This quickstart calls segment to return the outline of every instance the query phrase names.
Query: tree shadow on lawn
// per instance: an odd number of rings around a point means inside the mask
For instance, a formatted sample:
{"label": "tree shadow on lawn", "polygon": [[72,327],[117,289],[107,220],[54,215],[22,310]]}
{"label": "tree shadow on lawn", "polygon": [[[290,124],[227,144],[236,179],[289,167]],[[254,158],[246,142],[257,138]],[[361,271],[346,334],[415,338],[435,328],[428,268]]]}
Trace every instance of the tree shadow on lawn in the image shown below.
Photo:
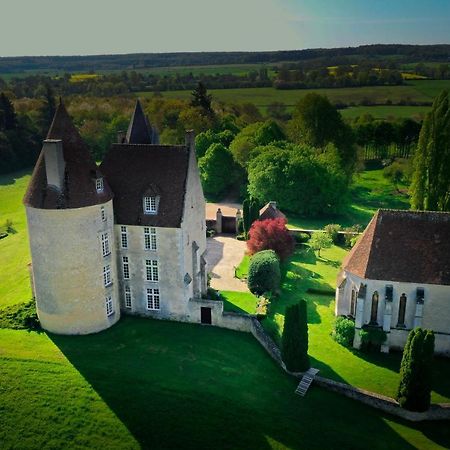
{"label": "tree shadow on lawn", "polygon": [[8,185],[15,184],[17,180],[18,179],[26,175],[27,175],[31,174],[32,168],[26,168],[28,169],[24,169],[10,173],[6,174],[1,174],[0,177],[0,186],[4,186]]}
{"label": "tree shadow on lawn", "polygon": [[[276,442],[279,446],[296,449],[305,448],[350,448],[354,442],[359,447],[407,449],[414,448],[386,424],[381,413],[357,402],[316,387],[302,399],[293,393],[298,382],[284,373],[249,334],[215,328],[126,317],[121,322],[110,329],[94,335],[84,336],[66,336],[48,335],[75,368],[94,389],[139,442],[142,448],[215,448],[270,449]],[[373,443],[373,436],[377,436],[381,439]]]}

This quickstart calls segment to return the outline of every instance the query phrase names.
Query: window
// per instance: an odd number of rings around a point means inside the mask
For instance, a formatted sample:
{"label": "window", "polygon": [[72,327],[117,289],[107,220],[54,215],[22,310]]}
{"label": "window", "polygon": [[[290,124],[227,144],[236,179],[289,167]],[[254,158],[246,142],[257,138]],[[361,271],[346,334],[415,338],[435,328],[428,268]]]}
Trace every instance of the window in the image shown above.
{"label": "window", "polygon": [[128,286],[126,286],[124,290],[125,306],[127,308],[131,308],[132,306],[131,288]]}
{"label": "window", "polygon": [[106,296],[105,299],[106,306],[106,310],[107,316],[112,316],[110,315],[114,314],[114,309],[113,305],[112,296]]}
{"label": "window", "polygon": [[121,226],[121,247],[124,248],[128,248],[128,243],[127,230],[126,226]]}
{"label": "window", "polygon": [[157,206],[156,197],[152,196],[150,197],[144,197],[144,213],[149,214],[156,214],[157,210]]}
{"label": "window", "polygon": [[110,250],[109,239],[108,233],[102,233],[101,236],[102,251],[103,257],[105,257],[110,254]]}
{"label": "window", "polygon": [[156,228],[150,227],[144,227],[144,246],[146,250],[156,250],[157,248],[156,235]]}
{"label": "window", "polygon": [[375,291],[372,297],[371,315],[370,322],[372,324],[377,324],[378,308],[378,306],[379,296],[377,291]]}
{"label": "window", "polygon": [[404,292],[400,297],[399,304],[398,322],[397,326],[400,327],[404,327],[405,325],[405,318],[406,306],[407,298]]}
{"label": "window", "polygon": [[159,280],[158,267],[158,261],[156,260],[146,260],[146,280],[149,281],[157,282]]}
{"label": "window", "polygon": [[104,285],[105,287],[110,285],[112,284],[111,273],[111,269],[109,265],[105,265],[103,269],[103,275]]}
{"label": "window", "polygon": [[147,309],[150,310],[159,310],[160,308],[160,297],[159,288],[147,288]]}
{"label": "window", "polygon": [[124,257],[126,256],[122,257],[123,267],[123,277],[124,279],[128,279],[130,278],[129,267],[129,261],[128,257]]}
{"label": "window", "polygon": [[357,295],[355,289],[352,289],[351,294],[351,300],[350,311],[350,315],[354,317],[356,313],[356,301]]}
{"label": "window", "polygon": [[103,178],[97,178],[96,181],[96,189],[97,193],[99,193],[103,192],[104,187]]}
{"label": "window", "polygon": [[102,205],[101,210],[101,219],[104,223],[106,220],[106,214],[105,209]]}

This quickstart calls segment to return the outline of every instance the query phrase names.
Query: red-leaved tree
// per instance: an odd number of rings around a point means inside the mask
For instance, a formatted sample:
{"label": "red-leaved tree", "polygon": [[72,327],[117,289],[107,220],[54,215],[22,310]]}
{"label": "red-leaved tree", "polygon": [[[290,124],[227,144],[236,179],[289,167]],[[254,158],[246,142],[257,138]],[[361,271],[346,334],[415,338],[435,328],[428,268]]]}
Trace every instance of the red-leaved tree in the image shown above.
{"label": "red-leaved tree", "polygon": [[249,239],[247,242],[248,253],[252,255],[260,251],[270,249],[276,252],[276,253],[282,261],[287,259],[293,252],[295,243],[286,226],[286,220],[282,218],[276,219],[267,219],[262,221],[256,220],[252,225],[249,232]]}

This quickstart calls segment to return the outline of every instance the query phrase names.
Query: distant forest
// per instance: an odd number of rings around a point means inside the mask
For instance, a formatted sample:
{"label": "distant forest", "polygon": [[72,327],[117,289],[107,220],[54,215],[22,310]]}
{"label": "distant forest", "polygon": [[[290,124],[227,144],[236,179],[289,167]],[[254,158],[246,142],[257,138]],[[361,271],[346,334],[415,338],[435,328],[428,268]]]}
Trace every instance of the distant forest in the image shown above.
{"label": "distant forest", "polygon": [[64,56],[40,56],[0,57],[0,73],[20,73],[26,71],[61,71],[65,72],[119,70],[133,70],[145,68],[182,66],[238,64],[267,64],[279,62],[291,62],[308,61],[318,66],[329,65],[340,65],[353,64],[369,60],[387,60],[391,59],[398,63],[409,63],[421,61],[450,62],[450,45],[399,45],[395,44],[385,45],[380,44],[355,47],[328,49],[315,49],[280,51],[250,52],[198,52],[170,53],[153,53],[110,55]]}

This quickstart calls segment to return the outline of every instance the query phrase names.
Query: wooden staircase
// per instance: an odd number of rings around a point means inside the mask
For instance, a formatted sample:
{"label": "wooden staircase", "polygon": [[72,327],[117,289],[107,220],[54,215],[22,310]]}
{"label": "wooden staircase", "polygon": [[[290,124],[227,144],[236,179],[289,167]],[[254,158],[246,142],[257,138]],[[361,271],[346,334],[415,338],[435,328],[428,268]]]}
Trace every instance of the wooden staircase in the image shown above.
{"label": "wooden staircase", "polygon": [[306,372],[305,372],[298,386],[295,391],[295,393],[303,397],[304,397],[308,389],[313,381],[315,376],[319,371],[319,369],[311,368]]}

